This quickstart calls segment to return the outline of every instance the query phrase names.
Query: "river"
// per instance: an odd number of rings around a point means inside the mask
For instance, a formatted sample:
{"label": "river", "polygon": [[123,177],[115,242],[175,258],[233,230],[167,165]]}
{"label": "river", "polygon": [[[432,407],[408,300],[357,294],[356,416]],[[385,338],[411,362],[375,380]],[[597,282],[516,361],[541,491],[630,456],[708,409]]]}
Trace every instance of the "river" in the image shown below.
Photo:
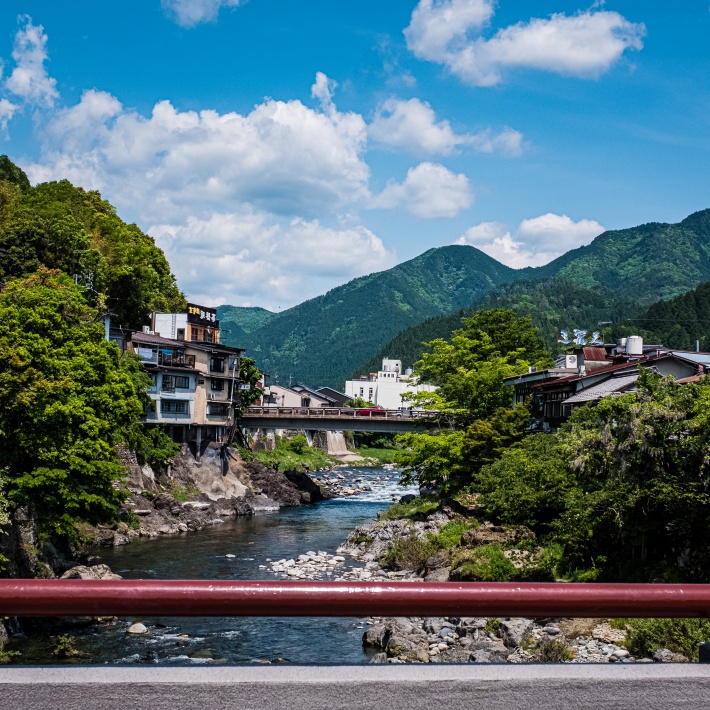
{"label": "river", "polygon": [[[202,531],[152,539],[138,539],[126,546],[101,550],[95,563],[106,563],[117,573],[128,579],[280,579],[267,569],[260,569],[268,559],[294,558],[307,551],[325,551],[333,554],[356,525],[370,521],[397,496],[414,491],[397,486],[398,472],[372,469],[340,469],[340,473],[350,479],[361,478],[374,489],[354,497],[332,499],[318,504],[284,509],[277,513],[238,518]],[[348,618],[143,618],[123,618],[112,624],[77,628],[70,631],[77,649],[89,656],[78,660],[83,663],[162,664],[262,663],[276,660],[302,664],[368,663],[370,657],[362,650],[361,639],[367,620]],[[21,663],[53,663],[64,662],[50,654],[53,643],[46,636],[34,636],[19,647],[22,654]],[[143,621],[150,632],[142,636],[127,635],[126,630],[133,621]]]}

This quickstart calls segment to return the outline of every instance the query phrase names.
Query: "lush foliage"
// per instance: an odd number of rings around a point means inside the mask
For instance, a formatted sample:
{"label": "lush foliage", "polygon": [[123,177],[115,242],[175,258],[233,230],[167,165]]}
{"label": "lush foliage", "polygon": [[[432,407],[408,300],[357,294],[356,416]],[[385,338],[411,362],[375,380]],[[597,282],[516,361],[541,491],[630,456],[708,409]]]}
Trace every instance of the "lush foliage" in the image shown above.
{"label": "lush foliage", "polygon": [[331,467],[334,462],[321,448],[309,446],[305,436],[299,435],[292,440],[282,437],[276,437],[276,446],[274,450],[260,451],[253,452],[247,456],[255,459],[269,466],[278,466],[281,471],[312,471]]}
{"label": "lush foliage", "polygon": [[489,516],[502,522],[527,525],[537,533],[564,546],[563,560],[569,574],[580,569],[594,569],[596,579],[707,581],[710,555],[704,541],[710,520],[710,383],[677,385],[671,377],[662,379],[642,368],[636,394],[605,398],[596,405],[578,408],[568,422],[554,435],[534,435],[506,450],[498,461],[480,470],[471,489],[483,494],[480,501]]}
{"label": "lush foliage", "polygon": [[111,312],[115,323],[120,326],[138,328],[147,322],[147,317],[151,310],[172,310],[185,308],[184,297],[180,293],[163,252],[135,225],[126,224],[117,216],[114,208],[95,191],[85,191],[66,181],[45,183],[32,187],[22,171],[3,155],[0,159],[0,249],[4,250],[0,263],[0,281],[22,277],[34,272],[42,265],[48,268],[61,270],[72,277],[76,276],[90,302]]}
{"label": "lush foliage", "polygon": [[638,315],[641,311],[640,305],[602,287],[586,288],[567,278],[549,278],[534,280],[520,280],[498,286],[485,293],[469,307],[457,312],[434,317],[402,331],[383,347],[381,351],[359,370],[368,372],[379,367],[378,363],[391,352],[407,362],[416,362],[425,350],[424,343],[439,338],[448,339],[453,331],[461,327],[462,318],[474,316],[479,310],[500,309],[510,309],[519,317],[529,316],[549,349],[555,352],[559,351],[559,329],[579,327],[594,330],[600,321],[618,321]]}
{"label": "lush foliage", "polygon": [[697,662],[699,653],[699,644],[710,640],[710,619],[690,619],[674,618],[672,619],[633,619],[628,621],[627,644],[631,652],[640,657],[650,657],[658,648],[664,648],[676,653],[680,653],[690,660]]}
{"label": "lush foliage", "polygon": [[242,412],[251,405],[263,395],[263,388],[258,386],[262,380],[263,376],[261,372],[257,367],[256,362],[250,358],[242,356],[240,362],[240,370],[239,374],[241,383],[251,387],[246,390],[240,390],[240,399],[241,403],[240,408]]}
{"label": "lush foliage", "polygon": [[602,287],[616,294],[647,304],[659,299],[671,298],[683,293],[708,280],[710,273],[710,209],[690,215],[678,224],[652,223],[626,229],[605,232],[588,245],[571,251],[542,267],[525,269],[522,273],[526,278],[560,277],[569,279],[582,286],[594,289]]}
{"label": "lush foliage", "polygon": [[480,312],[464,321],[464,327],[452,334],[451,341],[437,340],[427,344],[432,352],[424,354],[417,367],[422,379],[437,385],[440,389],[434,394],[425,393],[414,397],[416,404],[440,411],[443,423],[448,420],[465,429],[454,430],[446,429],[420,434],[409,434],[401,437],[409,453],[406,458],[405,483],[415,479],[422,483],[436,483],[447,491],[456,490],[470,483],[481,466],[497,459],[504,450],[523,436],[528,417],[528,411],[524,407],[510,408],[511,390],[502,379],[527,371],[531,365],[544,366],[550,358],[529,318],[518,318],[510,311],[497,309]]}
{"label": "lush foliage", "polygon": [[115,444],[126,442],[132,435],[142,408],[131,363],[125,360],[115,345],[104,340],[104,332],[96,311],[87,306],[79,288],[66,276],[41,267],[38,274],[11,282],[0,294],[0,466],[7,480],[7,497],[12,503],[31,505],[45,527],[57,532],[71,533],[77,521],[99,522],[113,517],[123,495],[111,486],[123,473],[115,449]]}
{"label": "lush foliage", "polygon": [[614,329],[614,336],[618,337],[636,334],[643,336],[647,343],[658,343],[674,348],[694,350],[698,340],[701,351],[708,351],[710,347],[710,283],[704,283],[692,291],[667,301],[660,301],[651,305],[642,315],[616,325]]}

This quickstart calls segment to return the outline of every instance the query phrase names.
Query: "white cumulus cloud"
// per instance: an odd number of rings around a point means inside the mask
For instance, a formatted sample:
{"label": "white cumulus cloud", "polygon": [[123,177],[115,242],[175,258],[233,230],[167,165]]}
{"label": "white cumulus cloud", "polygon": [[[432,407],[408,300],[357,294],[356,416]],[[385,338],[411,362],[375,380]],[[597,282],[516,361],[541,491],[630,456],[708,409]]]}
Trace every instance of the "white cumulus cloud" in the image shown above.
{"label": "white cumulus cloud", "polygon": [[45,129],[42,160],[26,169],[34,181],[67,178],[84,186],[104,190],[120,209],[151,223],[164,222],[193,215],[200,217],[213,211],[233,211],[247,202],[270,212],[305,215],[334,210],[368,199],[369,168],[363,158],[366,142],[366,124],[359,114],[339,112],[331,105],[327,112],[314,110],[295,100],[285,102],[267,99],[248,114],[177,110],[168,100],[157,103],[148,117],[123,107],[116,98],[102,91],[86,91],[77,105],[57,112]]}
{"label": "white cumulus cloud", "polygon": [[19,106],[10,102],[8,99],[0,99],[0,131],[6,134],[8,123],[19,108]]}
{"label": "white cumulus cloud", "polygon": [[404,31],[409,49],[419,58],[442,64],[468,84],[480,86],[492,86],[503,81],[505,71],[517,68],[529,68],[584,78],[596,78],[610,69],[628,49],[642,50],[645,25],[628,20],[618,13],[594,8],[571,15],[556,13],[547,18],[536,18],[500,29],[489,39],[480,34],[493,15],[494,2],[486,0],[420,0],[412,15],[410,24]]}
{"label": "white cumulus cloud", "polygon": [[395,262],[395,255],[386,249],[378,237],[362,226],[330,228],[315,220],[294,219],[284,220],[267,213],[246,208],[238,213],[215,213],[206,219],[190,218],[182,224],[155,225],[148,230],[160,247],[164,249],[182,288],[194,299],[206,304],[260,305],[272,308],[289,306],[320,294],[351,278],[391,267]]}
{"label": "white cumulus cloud", "polygon": [[596,221],[583,219],[576,222],[566,215],[548,213],[535,218],[523,220],[513,234],[498,222],[485,222],[470,228],[453,243],[458,244],[475,246],[499,261],[513,268],[522,268],[526,266],[539,266],[547,263],[570,250],[590,243],[595,237],[605,231],[604,227]]}
{"label": "white cumulus cloud", "polygon": [[375,208],[392,209],[402,207],[415,216],[426,219],[456,216],[460,211],[471,206],[473,197],[468,178],[463,174],[456,174],[439,164],[424,162],[408,170],[405,180],[401,183],[394,181],[390,182],[381,193],[371,200],[370,207]]}
{"label": "white cumulus cloud", "polygon": [[233,8],[243,4],[243,0],[161,0],[162,6],[175,21],[178,25],[189,28],[193,27],[201,23],[215,21],[222,7]]}
{"label": "white cumulus cloud", "polygon": [[27,14],[19,18],[21,26],[16,35],[14,47],[12,55],[15,66],[5,83],[5,87],[14,95],[21,98],[26,104],[47,107],[51,107],[59,96],[56,86],[56,80],[48,75],[45,64],[48,58],[47,49],[47,37],[42,26],[33,24],[31,19]]}
{"label": "white cumulus cloud", "polygon": [[415,154],[436,155],[447,155],[457,152],[461,147],[469,146],[477,151],[487,153],[497,152],[509,156],[519,155],[522,151],[523,136],[520,132],[506,127],[502,132],[496,132],[489,128],[474,134],[457,134],[446,119],[438,121],[435,112],[429,104],[416,98],[405,100],[390,98],[379,105],[374,118],[368,129],[369,136],[380,143],[395,148],[399,148]]}

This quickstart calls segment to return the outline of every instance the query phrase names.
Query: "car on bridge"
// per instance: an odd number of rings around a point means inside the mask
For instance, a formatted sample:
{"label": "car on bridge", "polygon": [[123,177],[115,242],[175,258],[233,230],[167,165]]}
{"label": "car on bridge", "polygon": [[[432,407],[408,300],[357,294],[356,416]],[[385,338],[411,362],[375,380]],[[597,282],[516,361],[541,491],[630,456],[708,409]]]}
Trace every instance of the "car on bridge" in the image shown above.
{"label": "car on bridge", "polygon": [[386,416],[386,411],[380,405],[374,405],[369,407],[356,409],[356,416]]}

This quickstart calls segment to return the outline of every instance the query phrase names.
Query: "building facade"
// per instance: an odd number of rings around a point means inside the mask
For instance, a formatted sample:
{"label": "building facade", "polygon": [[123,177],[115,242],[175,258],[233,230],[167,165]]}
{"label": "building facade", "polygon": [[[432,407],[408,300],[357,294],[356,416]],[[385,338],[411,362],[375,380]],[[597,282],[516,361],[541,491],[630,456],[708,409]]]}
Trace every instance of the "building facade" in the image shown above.
{"label": "building facade", "polygon": [[[174,441],[196,443],[198,455],[203,442],[223,440],[235,427],[235,408],[240,407],[240,369],[242,349],[221,345],[219,341],[219,322],[212,319],[213,309],[190,306],[199,313],[173,314],[153,314],[152,323],[161,330],[157,332],[149,329],[124,335],[124,349],[133,351],[140,359],[152,383],[148,393],[152,402],[146,407],[142,420],[147,424],[164,425]],[[182,337],[165,337],[174,334]]]}
{"label": "building facade", "polygon": [[368,402],[386,409],[398,409],[408,407],[407,403],[401,399],[404,394],[413,394],[436,391],[437,387],[426,384],[420,384],[417,377],[409,369],[402,373],[402,361],[385,358],[382,362],[382,368],[378,372],[347,381],[345,385],[345,394],[351,398],[361,398]]}

